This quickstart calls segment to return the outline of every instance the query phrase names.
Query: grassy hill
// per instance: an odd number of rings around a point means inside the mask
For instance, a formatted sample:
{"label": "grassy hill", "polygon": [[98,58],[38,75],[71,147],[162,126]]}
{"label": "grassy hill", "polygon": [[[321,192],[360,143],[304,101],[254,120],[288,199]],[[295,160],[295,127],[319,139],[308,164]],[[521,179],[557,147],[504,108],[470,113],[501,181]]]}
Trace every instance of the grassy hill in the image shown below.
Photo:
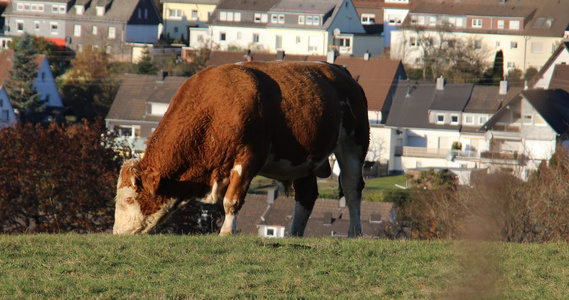
{"label": "grassy hill", "polygon": [[478,243],[462,241],[399,241],[360,239],[263,239],[245,236],[226,237],[208,236],[147,235],[139,236],[115,236],[101,234],[71,235],[0,235],[0,299],[80,299],[220,299],[241,297],[248,298],[309,298],[387,299],[432,298],[442,299],[521,298],[560,299],[569,294],[569,247],[565,243],[531,244]]}

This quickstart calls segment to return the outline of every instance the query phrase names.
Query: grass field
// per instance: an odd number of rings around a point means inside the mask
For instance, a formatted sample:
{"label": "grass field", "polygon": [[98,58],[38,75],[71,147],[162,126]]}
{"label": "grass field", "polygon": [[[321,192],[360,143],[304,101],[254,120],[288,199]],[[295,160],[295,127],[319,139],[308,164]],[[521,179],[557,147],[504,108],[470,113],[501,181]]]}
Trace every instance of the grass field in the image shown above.
{"label": "grass field", "polygon": [[[368,195],[372,195],[383,190],[394,190],[399,189],[396,184],[403,186],[407,185],[403,174],[398,176],[392,176],[369,179],[365,180],[366,184],[363,195],[365,201]],[[327,198],[334,199],[338,197],[338,183],[336,179],[318,180],[319,192],[320,198]],[[252,182],[250,188],[250,192],[255,193],[266,193],[268,189],[276,187],[280,182],[260,176],[256,176]]]}
{"label": "grass field", "polygon": [[100,234],[72,235],[0,235],[0,299],[218,299],[235,298],[378,299],[562,299],[569,295],[569,248],[566,243],[533,244],[478,243],[463,241],[399,241],[360,239],[263,239],[245,236],[222,237],[214,236],[145,235],[141,236],[116,236]]}

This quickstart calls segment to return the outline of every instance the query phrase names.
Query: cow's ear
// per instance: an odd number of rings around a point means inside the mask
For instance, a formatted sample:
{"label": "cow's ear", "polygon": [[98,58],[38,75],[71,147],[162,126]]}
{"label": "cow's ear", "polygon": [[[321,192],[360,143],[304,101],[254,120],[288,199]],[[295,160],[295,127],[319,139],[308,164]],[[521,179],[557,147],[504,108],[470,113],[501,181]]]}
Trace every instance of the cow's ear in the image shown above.
{"label": "cow's ear", "polygon": [[143,185],[145,189],[146,189],[153,195],[158,188],[160,183],[160,176],[159,172],[151,172],[147,174],[146,174],[143,179]]}

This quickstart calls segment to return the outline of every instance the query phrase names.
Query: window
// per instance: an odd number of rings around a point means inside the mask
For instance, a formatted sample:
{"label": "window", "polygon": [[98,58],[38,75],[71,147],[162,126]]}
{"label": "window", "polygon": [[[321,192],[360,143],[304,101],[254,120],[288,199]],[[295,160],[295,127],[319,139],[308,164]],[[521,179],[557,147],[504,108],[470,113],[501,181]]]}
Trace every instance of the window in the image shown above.
{"label": "window", "polygon": [[8,122],[9,118],[9,110],[2,110],[1,121],[5,123]]}
{"label": "window", "polygon": [[518,20],[511,20],[509,23],[509,29],[518,30],[520,29],[520,21]]}
{"label": "window", "polygon": [[254,22],[257,23],[267,23],[268,16],[266,15],[268,14],[256,13],[255,12],[254,18]]}
{"label": "window", "polygon": [[500,29],[504,29],[504,27],[505,21],[503,20],[498,20],[497,23],[497,28]]}
{"label": "window", "polygon": [[234,21],[234,13],[232,12],[227,12],[226,15],[226,21]]}
{"label": "window", "polygon": [[388,15],[389,24],[394,25],[396,25],[401,24],[402,18],[402,16],[397,14],[393,15]]}
{"label": "window", "polygon": [[236,34],[237,38],[235,39],[241,40],[242,38],[242,32],[237,32]]}
{"label": "window", "polygon": [[499,48],[501,45],[500,41],[496,41],[496,48]]}
{"label": "window", "polygon": [[50,26],[50,30],[51,34],[58,34],[58,23],[51,23]]}
{"label": "window", "polygon": [[224,32],[220,32],[220,41],[226,41],[226,33]]}
{"label": "window", "polygon": [[480,116],[479,119],[479,124],[481,125],[486,123],[487,119],[487,117],[485,116]]}
{"label": "window", "polygon": [[410,37],[409,42],[410,46],[417,46],[417,38],[415,37]]}
{"label": "window", "polygon": [[169,104],[167,103],[151,102],[147,102],[147,114],[152,115],[158,115],[163,116],[166,112],[169,106]]}
{"label": "window", "polygon": [[174,26],[173,30],[174,28],[174,32],[176,35],[179,31],[179,27],[178,26]]}
{"label": "window", "polygon": [[518,44],[517,41],[511,41],[510,46],[511,49],[516,49],[518,48]]}
{"label": "window", "polygon": [[304,24],[305,22],[305,16],[303,15],[299,16],[298,17],[298,24]]}
{"label": "window", "polygon": [[539,42],[532,42],[531,45],[531,52],[534,53],[542,53],[543,51],[543,43]]}
{"label": "window", "polygon": [[107,53],[111,53],[112,49],[113,48],[109,45],[110,46],[106,46],[105,52]]}
{"label": "window", "polygon": [[482,19],[472,19],[472,27],[479,28],[483,27],[482,26]]}
{"label": "window", "polygon": [[451,124],[455,125],[458,124],[459,118],[459,116],[457,115],[451,115]]}
{"label": "window", "polygon": [[52,5],[51,9],[52,7],[52,13],[58,13],[58,6],[54,5]]}
{"label": "window", "polygon": [[34,28],[35,30],[39,30],[40,28],[40,22],[38,21],[34,21]]}
{"label": "window", "polygon": [[318,37],[311,36],[309,39],[308,51],[313,52],[314,52],[318,51],[318,47],[319,41]]}
{"label": "window", "polygon": [[276,237],[276,235],[275,228],[269,227],[267,227],[266,230],[265,235],[268,237]]}
{"label": "window", "polygon": [[23,11],[24,9],[24,7],[22,3],[17,3],[17,10],[19,11]]}
{"label": "window", "polygon": [[171,9],[169,10],[168,11],[169,14],[168,14],[170,18],[181,18],[182,16],[182,11],[179,9]]}
{"label": "window", "polygon": [[97,26],[94,25],[92,28],[92,33],[93,35],[97,35],[98,34],[98,30]]}
{"label": "window", "polygon": [[59,13],[65,13],[66,11],[66,6],[64,5],[60,5],[59,8]]}
{"label": "window", "polygon": [[253,33],[253,36],[252,41],[256,43],[259,43],[259,34],[257,33]]}
{"label": "window", "polygon": [[109,27],[108,30],[108,38],[111,39],[115,39],[116,37],[116,28],[114,27]]}
{"label": "window", "polygon": [[77,47],[77,51],[79,51],[79,52],[83,50],[83,45],[82,44],[78,44]]}
{"label": "window", "polygon": [[437,114],[436,117],[436,123],[439,124],[444,124],[445,119],[444,116],[445,118],[444,114]]}
{"label": "window", "polygon": [[466,115],[464,118],[464,123],[467,124],[474,124],[474,120],[473,116]]}
{"label": "window", "polygon": [[283,24],[285,21],[285,16],[283,14],[279,14],[281,15],[278,15],[278,23]]}
{"label": "window", "polygon": [[20,32],[24,30],[24,22],[22,21],[16,21],[17,25],[17,31]]}
{"label": "window", "polygon": [[526,114],[525,116],[524,114],[522,121],[524,125],[532,125],[533,123],[533,116],[530,114]]}
{"label": "window", "polygon": [[196,10],[192,10],[191,16],[192,20],[198,20],[198,11]]}
{"label": "window", "polygon": [[507,68],[510,69],[514,69],[515,67],[515,62],[507,62]]}
{"label": "window", "polygon": [[306,24],[308,25],[312,25],[312,16],[307,16],[306,19]]}
{"label": "window", "polygon": [[275,48],[278,49],[282,49],[282,36],[280,35],[276,35]]}
{"label": "window", "polygon": [[482,40],[475,40],[474,43],[474,48],[478,50],[482,49]]}
{"label": "window", "polygon": [[367,14],[363,13],[362,15],[361,13],[361,23],[365,25],[371,25],[375,24],[375,14]]}
{"label": "window", "polygon": [[277,23],[278,21],[278,15],[274,14],[272,15],[271,16],[271,23]]}
{"label": "window", "polygon": [[313,19],[313,25],[320,25],[320,17],[318,16],[314,16]]}
{"label": "window", "polygon": [[436,17],[434,16],[430,16],[429,19],[429,25],[434,26],[437,24],[436,19]]}
{"label": "window", "polygon": [[461,27],[465,26],[463,24],[463,18],[458,18],[456,21],[456,27]]}
{"label": "window", "polygon": [[301,36],[296,36],[296,44],[300,44],[301,42]]}
{"label": "window", "polygon": [[74,30],[73,32],[74,36],[78,36],[77,37],[81,36],[81,25],[77,24],[74,25]]}
{"label": "window", "polygon": [[236,22],[240,22],[241,20],[241,12],[235,12],[234,15],[234,21]]}

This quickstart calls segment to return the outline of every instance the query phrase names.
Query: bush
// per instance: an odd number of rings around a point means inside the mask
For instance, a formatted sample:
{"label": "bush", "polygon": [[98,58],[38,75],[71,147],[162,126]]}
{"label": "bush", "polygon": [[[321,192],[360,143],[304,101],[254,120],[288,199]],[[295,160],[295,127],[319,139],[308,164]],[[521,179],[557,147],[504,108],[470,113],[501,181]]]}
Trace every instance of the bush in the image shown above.
{"label": "bush", "polygon": [[111,229],[113,220],[113,201],[119,169],[121,162],[110,146],[114,146],[113,137],[105,134],[103,123],[99,120],[92,124],[87,123],[72,125],[51,124],[47,125],[20,124],[0,130],[0,175],[0,233],[22,233],[99,232]]}

